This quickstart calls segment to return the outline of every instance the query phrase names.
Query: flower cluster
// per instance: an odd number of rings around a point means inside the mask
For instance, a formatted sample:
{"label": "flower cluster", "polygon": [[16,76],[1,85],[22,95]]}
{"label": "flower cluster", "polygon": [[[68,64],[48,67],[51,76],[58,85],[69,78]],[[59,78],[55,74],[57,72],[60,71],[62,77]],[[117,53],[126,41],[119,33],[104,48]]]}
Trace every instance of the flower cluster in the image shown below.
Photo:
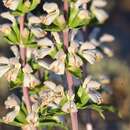
{"label": "flower cluster", "polygon": [[[108,17],[108,15],[104,9],[107,3],[105,0],[72,0],[68,1],[68,12],[66,11],[67,15],[64,16],[62,11],[58,4],[53,2],[49,3],[45,1],[42,9],[43,13],[38,16],[31,13],[32,9],[33,11],[41,1],[39,0],[3,0],[5,7],[9,8],[9,12],[4,12],[0,14],[2,18],[9,20],[9,22],[0,26],[0,31],[5,39],[11,44],[11,49],[14,55],[14,57],[7,58],[2,56],[0,59],[0,77],[4,76],[10,84],[11,87],[15,88],[19,87],[22,88],[23,97],[13,95],[9,96],[5,102],[6,108],[11,110],[2,119],[3,123],[12,124],[30,130],[36,127],[43,127],[49,124],[64,128],[63,122],[59,119],[59,115],[65,115],[69,113],[74,113],[78,112],[78,109],[90,108],[95,109],[101,114],[104,109],[105,108],[101,107],[103,100],[100,90],[103,88],[101,83],[105,84],[107,80],[103,78],[99,81],[93,80],[91,76],[87,76],[87,78],[83,79],[83,71],[82,69],[87,63],[94,64],[105,56],[111,57],[113,54],[110,48],[103,43],[113,42],[114,37],[108,34],[103,34],[98,40],[97,35],[99,29],[95,28],[88,35],[88,39],[84,41],[79,38],[83,35],[79,29],[85,26],[93,25],[93,21],[100,23],[103,23]],[[66,84],[62,85],[64,80],[55,83],[51,81],[55,81],[50,76],[55,74],[62,77],[68,73],[71,75],[72,80],[76,77],[76,79],[84,81],[76,88],[75,86],[75,91],[70,94],[70,90],[65,90]],[[64,37],[61,32],[65,33],[67,29],[68,37],[68,47],[65,48]],[[86,8],[82,7],[86,4]],[[25,18],[25,14],[27,14]]]}

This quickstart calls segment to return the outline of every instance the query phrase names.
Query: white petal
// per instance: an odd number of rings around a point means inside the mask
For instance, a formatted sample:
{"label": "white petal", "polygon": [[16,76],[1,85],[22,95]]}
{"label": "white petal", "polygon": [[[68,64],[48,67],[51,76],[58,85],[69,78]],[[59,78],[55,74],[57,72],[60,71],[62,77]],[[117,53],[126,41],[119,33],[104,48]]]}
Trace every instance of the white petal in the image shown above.
{"label": "white petal", "polygon": [[7,64],[8,66],[9,62],[9,59],[5,57],[0,57],[0,64]]}
{"label": "white petal", "polygon": [[75,55],[70,55],[69,58],[69,65],[74,66],[78,68],[83,65],[83,61],[82,60],[79,56]]}
{"label": "white petal", "polygon": [[109,16],[107,12],[102,9],[94,9],[94,13],[96,17],[99,22],[99,23],[103,23],[107,20]]}
{"label": "white petal", "polygon": [[44,68],[49,70],[49,66],[50,67],[48,63],[44,62],[43,60],[39,60],[38,63],[38,64]]}
{"label": "white petal", "polygon": [[7,113],[7,115],[3,117],[3,119],[5,123],[9,123],[13,122],[13,121],[18,114],[18,112],[17,111],[14,111]]}
{"label": "white petal", "polygon": [[39,24],[43,21],[40,19],[40,17],[35,16],[31,16],[28,18],[29,24],[29,25],[34,24]]}
{"label": "white petal", "polygon": [[19,58],[19,51],[17,47],[18,46],[11,46],[11,49],[15,56],[15,57]]}
{"label": "white petal", "polygon": [[78,111],[76,107],[76,104],[72,101],[68,101],[67,104],[66,102],[62,108],[62,112],[63,111],[67,113],[76,112]]}
{"label": "white petal", "polygon": [[53,90],[56,88],[56,84],[51,81],[46,81],[45,80],[44,85]]}
{"label": "white petal", "polygon": [[95,7],[102,8],[106,6],[107,5],[107,1],[103,0],[95,0],[92,2],[92,6]]}
{"label": "white petal", "polygon": [[23,83],[24,87],[33,88],[41,83],[40,82],[38,79],[36,79],[34,75],[30,74],[25,74],[24,77],[24,85]]}
{"label": "white petal", "polygon": [[111,35],[109,34],[104,34],[102,37],[101,35],[100,42],[113,42],[115,38]]}
{"label": "white petal", "polygon": [[9,71],[10,67],[11,66],[6,65],[4,66],[0,66],[0,77],[2,77],[5,73]]}
{"label": "white petal", "polygon": [[56,18],[57,17],[58,17],[60,12],[58,7],[56,3],[45,3],[43,6],[43,10],[45,10],[48,14],[45,18],[43,22],[43,24],[48,25],[50,25]]}
{"label": "white petal", "polygon": [[14,10],[16,10],[20,1],[21,0],[3,0],[4,5],[8,8]]}
{"label": "white petal", "polygon": [[66,56],[65,52],[63,50],[59,50],[61,51],[58,51],[55,57],[55,58],[63,63],[65,62]]}
{"label": "white petal", "polygon": [[61,43],[60,36],[58,32],[51,32],[57,44],[58,42],[58,44]]}
{"label": "white petal", "polygon": [[94,64],[96,60],[96,54],[94,52],[90,51],[84,51],[82,55],[83,55],[83,56],[90,64]]}
{"label": "white petal", "polygon": [[87,85],[87,88],[90,90],[96,90],[100,89],[101,85],[99,82],[94,81],[90,81]]}
{"label": "white petal", "polygon": [[42,49],[38,49],[33,52],[34,56],[36,59],[40,59],[43,58],[49,54],[52,50],[51,48],[40,48]]}
{"label": "white petal", "polygon": [[19,106],[20,102],[19,98],[15,95],[13,94],[9,96],[8,96],[7,100],[5,102],[6,109],[10,108],[14,108]]}
{"label": "white petal", "polygon": [[9,68],[11,69],[7,72],[6,77],[8,81],[15,81],[19,73],[20,67],[21,69],[21,64],[20,63],[16,63],[14,67],[15,68]]}
{"label": "white petal", "polygon": [[51,40],[47,38],[43,38],[43,39],[38,40],[38,45],[42,47],[42,48],[53,47],[54,45],[54,44]]}
{"label": "white petal", "polygon": [[0,32],[4,33],[6,35],[10,34],[11,30],[11,25],[9,24],[2,24],[4,25],[0,25]]}
{"label": "white petal", "polygon": [[89,14],[87,10],[81,10],[78,14],[78,16],[77,16],[80,20],[89,19]]}
{"label": "white petal", "polygon": [[86,3],[90,1],[91,0],[77,0],[76,4],[75,2],[76,7],[80,7],[79,6]]}
{"label": "white petal", "polygon": [[50,66],[50,70],[56,73],[57,74],[61,75],[64,74],[65,70],[65,64],[60,61],[57,60],[53,62]]}
{"label": "white petal", "polygon": [[82,86],[84,87],[82,88],[86,88],[88,83],[89,83],[92,77],[90,76],[89,76],[86,78],[85,79]]}
{"label": "white petal", "polygon": [[40,38],[44,37],[47,33],[42,29],[38,27],[33,28],[35,27],[31,28],[31,32],[38,38]]}
{"label": "white petal", "polygon": [[11,12],[4,12],[0,14],[0,16],[11,21],[13,23],[17,22],[16,21],[14,16],[9,13]]}
{"label": "white petal", "polygon": [[89,42],[81,43],[80,41],[81,44],[80,51],[91,49],[95,49],[95,48],[94,44],[93,44]]}
{"label": "white petal", "polygon": [[43,6],[43,10],[47,12],[48,13],[50,13],[54,11],[58,10],[58,5],[55,3],[48,3],[46,2]]}
{"label": "white petal", "polygon": [[74,54],[78,51],[78,47],[79,45],[77,43],[73,42],[71,42],[70,47],[69,45],[68,51],[70,54]]}
{"label": "white petal", "polygon": [[49,25],[57,18],[59,13],[58,14],[54,13],[56,14],[51,14],[46,16],[44,20],[43,24],[48,25]]}
{"label": "white petal", "polygon": [[78,32],[78,30],[72,30],[70,39],[72,39],[69,41],[73,42]]}
{"label": "white petal", "polygon": [[89,94],[90,99],[95,103],[100,104],[101,104],[103,100],[100,93],[95,91],[90,91]]}
{"label": "white petal", "polygon": [[23,72],[26,73],[32,73],[33,71],[30,65],[28,64],[26,64],[23,69]]}

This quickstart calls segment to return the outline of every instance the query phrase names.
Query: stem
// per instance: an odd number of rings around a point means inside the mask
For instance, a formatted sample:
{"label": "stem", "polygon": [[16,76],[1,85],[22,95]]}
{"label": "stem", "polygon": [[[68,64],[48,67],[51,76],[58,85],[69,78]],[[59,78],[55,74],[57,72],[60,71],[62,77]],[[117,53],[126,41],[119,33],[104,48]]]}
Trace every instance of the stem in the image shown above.
{"label": "stem", "polygon": [[[29,91],[28,87],[24,86],[23,87],[23,95],[25,103],[28,113],[32,112],[31,111],[31,103],[29,95]],[[22,67],[24,67],[26,64],[26,50],[27,52],[26,48],[25,48],[21,46],[20,47],[20,55]],[[19,21],[20,27],[20,33],[22,36],[24,29],[24,16],[20,16],[20,23]],[[32,130],[36,130],[38,129],[34,127],[33,129],[32,127]]]}
{"label": "stem", "polygon": [[[68,87],[69,95],[72,96],[73,94],[73,78],[71,74],[67,71],[66,74],[67,83]],[[77,112],[71,112],[70,114],[71,118],[72,130],[78,130],[78,125]],[[69,36],[68,38],[69,34],[69,30],[67,28],[63,33],[64,48],[66,52],[67,51],[69,43]],[[64,14],[66,19],[67,19],[68,7],[68,0],[64,0]]]}
{"label": "stem", "polygon": [[[28,87],[24,86],[23,87],[23,95],[25,103],[28,113],[32,112],[31,111],[31,103],[29,95],[29,91]],[[22,67],[24,67],[26,64],[26,50],[27,52],[26,48],[25,48],[21,46],[20,47],[20,55]],[[22,36],[24,29],[24,16],[20,16],[20,23],[19,21],[20,27],[20,32],[21,36]],[[32,127],[32,130],[36,130],[38,129],[34,127],[33,129]],[[22,43],[22,40],[21,41]]]}
{"label": "stem", "polygon": [[[25,86],[23,86],[23,94],[26,106],[26,107],[28,111],[29,114],[31,111],[31,104],[29,96],[29,91],[27,87]],[[26,63],[26,48],[22,47],[20,47],[20,54],[22,67],[24,67]],[[20,30],[21,36],[23,34],[24,28],[24,16],[20,16]]]}

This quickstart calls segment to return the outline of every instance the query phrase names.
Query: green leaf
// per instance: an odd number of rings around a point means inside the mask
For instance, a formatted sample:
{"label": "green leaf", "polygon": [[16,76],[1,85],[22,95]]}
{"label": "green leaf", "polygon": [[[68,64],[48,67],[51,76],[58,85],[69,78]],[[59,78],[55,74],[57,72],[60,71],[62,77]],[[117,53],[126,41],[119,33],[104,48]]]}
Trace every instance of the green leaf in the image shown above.
{"label": "green leaf", "polygon": [[49,57],[50,55],[52,59],[55,59],[55,55],[57,54],[57,49],[55,48],[49,53]]}
{"label": "green leaf", "polygon": [[68,23],[70,27],[73,26],[73,22],[78,20],[76,19],[75,19],[78,14],[80,10],[77,8],[74,7],[70,8],[69,20]]}
{"label": "green leaf", "polygon": [[77,102],[77,105],[79,108],[85,105],[85,103],[86,105],[89,100],[89,97],[85,89],[85,87],[84,89],[81,85],[78,90],[77,94],[80,99],[81,103],[79,102]]}
{"label": "green leaf", "polygon": [[26,115],[23,113],[24,112],[20,110],[19,114],[16,116],[15,121],[18,121],[19,123],[26,124],[27,123],[26,119]]}
{"label": "green leaf", "polygon": [[54,32],[58,32],[62,31],[59,27],[52,23],[52,24],[48,26],[44,25],[43,24],[43,28],[45,31]]}
{"label": "green leaf", "polygon": [[68,103],[68,99],[67,96],[64,96],[62,100],[60,102],[60,106],[63,106],[67,101]]}
{"label": "green leaf", "polygon": [[11,81],[10,84],[11,89],[13,89],[21,86],[22,82],[23,84],[24,75],[22,71],[23,70],[20,70],[18,75],[15,81]]}
{"label": "green leaf", "polygon": [[31,6],[29,10],[31,11],[34,10],[41,1],[42,0],[33,0],[31,4]]}
{"label": "green leaf", "polygon": [[60,27],[58,28],[62,30],[66,27],[66,23],[63,23],[65,22],[60,19],[61,16],[60,16],[56,18],[53,23],[55,25],[58,27]]}
{"label": "green leaf", "polygon": [[72,66],[68,66],[68,68],[67,68],[69,72],[70,72],[75,76],[81,78],[82,78],[82,70],[79,68],[74,67]]}

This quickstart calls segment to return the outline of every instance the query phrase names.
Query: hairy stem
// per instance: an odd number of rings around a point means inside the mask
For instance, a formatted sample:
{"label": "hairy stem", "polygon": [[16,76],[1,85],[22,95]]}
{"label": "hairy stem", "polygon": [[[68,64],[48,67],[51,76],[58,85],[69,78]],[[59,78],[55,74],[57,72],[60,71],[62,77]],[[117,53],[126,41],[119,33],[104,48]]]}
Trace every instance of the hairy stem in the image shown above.
{"label": "hairy stem", "polygon": [[[29,113],[30,111],[31,113],[31,104],[29,96],[29,91],[27,87],[25,86],[23,86],[23,94],[26,106],[26,107]],[[26,48],[20,46],[20,54],[22,67],[24,67],[26,63]],[[24,29],[24,16],[20,16],[20,21],[19,19],[20,23],[19,21],[20,27],[20,33],[22,36]]]}
{"label": "hairy stem", "polygon": [[[71,97],[73,94],[73,80],[72,75],[68,72],[66,72],[66,76],[68,88],[69,94]],[[78,125],[77,112],[71,112],[70,114],[71,118],[72,130],[78,130]],[[63,36],[64,46],[65,51],[67,51],[69,43],[69,30],[67,29],[63,32]],[[68,7],[68,0],[64,0],[64,14],[66,19],[67,19]]]}

